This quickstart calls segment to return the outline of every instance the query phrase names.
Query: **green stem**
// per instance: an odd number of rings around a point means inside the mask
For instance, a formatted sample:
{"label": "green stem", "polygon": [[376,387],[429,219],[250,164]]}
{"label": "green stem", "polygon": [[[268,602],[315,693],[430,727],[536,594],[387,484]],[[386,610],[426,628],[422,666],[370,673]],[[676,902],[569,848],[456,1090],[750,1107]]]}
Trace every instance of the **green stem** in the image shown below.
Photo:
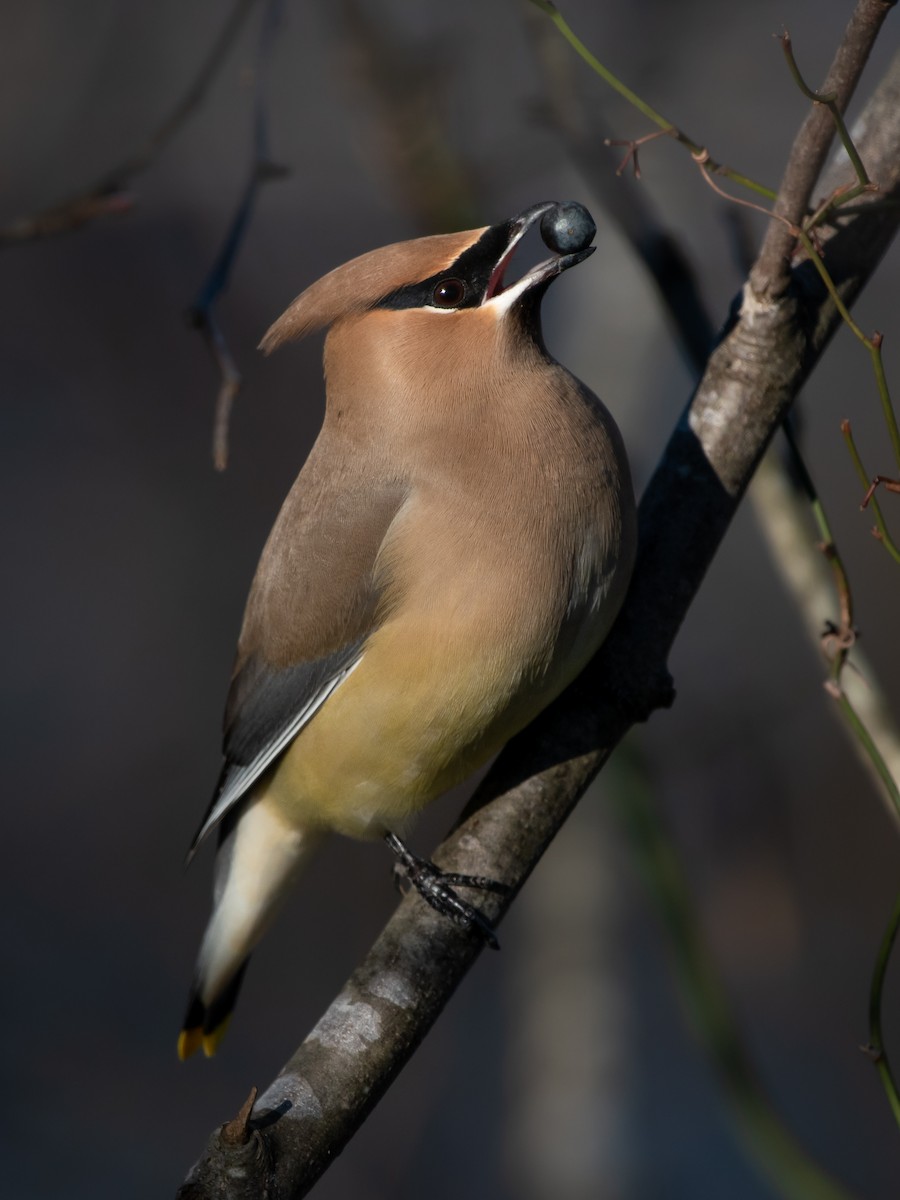
{"label": "green stem", "polygon": [[[870,1045],[867,1049],[877,1069],[896,1120],[900,1125],[900,1100],[883,1041],[881,1022],[881,1006],[885,975],[900,921],[900,896],[896,905],[881,945],[872,975],[869,1010]],[[841,677],[847,658],[849,643],[832,657],[831,682],[828,691],[836,698],[841,715],[873,768],[896,812],[900,815],[900,789],[869,730],[856,711],[842,686]],[[850,631],[852,624],[852,600],[848,579],[831,534],[830,524],[814,483],[794,438],[790,423],[786,422],[783,428],[802,485],[811,504],[814,517],[824,544],[823,548],[835,572],[842,615],[840,623]],[[866,477],[847,422],[844,434],[864,481]]]}
{"label": "green stem", "polygon": [[896,810],[900,815],[900,791],[885,761],[866,727],[854,709],[845,693],[841,691],[839,698],[839,706],[845,719],[864,750]]}
{"label": "green stem", "polygon": [[820,549],[832,568],[838,596],[840,615],[840,633],[848,635],[841,652],[834,654],[831,669],[832,679],[838,684],[851,640],[853,627],[853,599],[848,575],[834,539],[824,506],[796,441],[790,419],[782,427],[792,458],[793,469],[798,474],[804,491],[810,504],[812,514],[822,541]]}
{"label": "green stem", "polygon": [[900,1095],[892,1075],[883,1040],[881,1009],[885,976],[900,924],[900,896],[899,894],[880,945],[871,982],[869,1011],[870,1043],[867,1049],[877,1070],[896,1121],[900,1126]]}
{"label": "green stem", "polygon": [[862,161],[849,133],[833,94],[822,95],[810,88],[805,82],[800,72],[793,54],[792,45],[789,34],[785,32],[781,39],[782,47],[791,73],[799,88],[807,98],[814,102],[826,106],[831,114],[839,137],[853,167],[860,185],[865,188],[871,184]]}
{"label": "green stem", "polygon": [[[900,551],[894,544],[888,533],[886,525],[877,500],[873,492],[870,504],[875,521],[878,536],[893,559],[900,565]],[[864,467],[853,437],[849,421],[843,420],[841,430],[853,462],[864,488],[868,489],[870,478]]]}
{"label": "green stem", "polygon": [[633,749],[629,753],[627,743],[613,759],[616,801],[634,850],[636,861],[668,935],[678,982],[693,1028],[706,1047],[723,1078],[737,1132],[755,1162],[784,1200],[849,1200],[849,1194],[808,1156],[772,1109],[753,1068],[732,1013],[730,1003],[702,935],[699,918],[675,848],[652,801],[644,769]]}
{"label": "green stem", "polygon": [[[808,232],[824,222],[827,217],[835,210],[842,209],[846,212],[845,206],[851,203],[861,195],[871,193],[874,185],[868,184],[857,184],[845,190],[839,189],[823,200],[819,206],[803,223],[803,228]],[[867,211],[872,212],[872,206],[867,206]]]}
{"label": "green stem", "polygon": [[773,201],[777,199],[777,192],[712,159],[707,149],[692,139],[643,100],[597,59],[572,30],[559,10],[550,0],[530,0],[533,4],[547,15],[565,39],[588,66],[627,101],[664,132],[670,135],[689,149],[692,155],[709,169]]}
{"label": "green stem", "polygon": [[[869,338],[855,321],[844,303],[821,257],[816,250],[811,239],[804,230],[799,229],[797,233],[811,262],[822,280],[844,322],[868,350],[871,358],[884,419],[888,429],[895,459],[900,466],[900,430],[894,410],[884,367],[882,351],[883,337],[879,332]],[[885,535],[880,523],[879,530]],[[873,503],[873,509],[877,510],[877,506]]]}
{"label": "green stem", "polygon": [[883,338],[881,334],[875,334],[869,341],[868,346],[871,355],[883,411],[884,418],[888,428],[896,461],[900,466],[900,430],[898,426],[891,399],[885,372],[882,353]]}
{"label": "green stem", "polygon": [[815,248],[812,240],[804,230],[796,229],[797,235],[814,267],[819,274],[841,317],[854,334],[865,346],[871,350],[871,341],[855,321],[842,299],[821,257]]}

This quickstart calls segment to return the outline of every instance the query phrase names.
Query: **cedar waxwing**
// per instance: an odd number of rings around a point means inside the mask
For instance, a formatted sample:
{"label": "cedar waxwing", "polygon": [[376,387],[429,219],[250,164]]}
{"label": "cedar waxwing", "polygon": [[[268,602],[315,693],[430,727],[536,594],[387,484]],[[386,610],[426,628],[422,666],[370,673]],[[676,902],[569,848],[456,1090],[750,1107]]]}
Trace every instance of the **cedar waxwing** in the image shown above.
{"label": "cedar waxwing", "polygon": [[[322,430],[271,531],[249,593],[225,715],[224,766],[215,795],[190,852],[219,825],[213,912],[204,936],[178,1051],[183,1059],[200,1047],[212,1055],[231,1012],[249,956],[313,849],[328,830],[359,838],[386,838],[426,899],[457,922],[492,940],[490,923],[453,891],[452,883],[491,887],[491,881],[448,876],[408,852],[399,838],[421,808],[486,762],[573,679],[599,647],[619,610],[631,574],[636,538],[635,509],[627,459],[619,432],[601,401],[546,353],[540,327],[540,302],[551,280],[592,253],[593,220],[579,204],[542,203],[497,226],[403,242],[367,253],[332,271],[302,293],[263,338],[265,353],[325,326],[326,412]],[[553,256],[510,284],[504,280],[516,244],[537,221]]]}

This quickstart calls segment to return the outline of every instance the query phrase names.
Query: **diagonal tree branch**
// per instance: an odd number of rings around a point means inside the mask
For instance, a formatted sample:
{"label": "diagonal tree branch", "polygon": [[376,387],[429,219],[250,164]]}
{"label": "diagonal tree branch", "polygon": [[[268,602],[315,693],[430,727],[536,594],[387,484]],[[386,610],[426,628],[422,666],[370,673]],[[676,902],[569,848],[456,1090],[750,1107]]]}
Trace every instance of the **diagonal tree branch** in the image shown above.
{"label": "diagonal tree branch", "polygon": [[[784,259],[770,254],[769,275],[761,255],[692,400],[674,432],[640,505],[640,553],[626,607],[603,650],[576,684],[503,752],[456,828],[434,857],[444,868],[488,875],[519,889],[575,804],[630,725],[672,699],[666,657],[766,446],[841,321],[832,300],[808,262],[792,268],[785,284],[776,282]],[[182,1200],[265,1195],[275,1200],[304,1196],[363,1121],[430,1028],[481,948],[412,896],[403,900],[366,958],[272,1085],[260,1096],[250,1122],[233,1122],[211,1136],[207,1150],[178,1193]],[[893,101],[900,72],[899,59],[866,110],[866,126],[874,135],[860,145],[871,176],[881,185],[878,205],[863,197],[825,244],[829,270],[845,303],[853,303],[897,232],[900,208],[883,200],[900,200],[900,110]],[[792,149],[788,176],[799,161],[824,160],[832,129],[806,123]],[[509,901],[489,897],[486,914],[497,919]]]}

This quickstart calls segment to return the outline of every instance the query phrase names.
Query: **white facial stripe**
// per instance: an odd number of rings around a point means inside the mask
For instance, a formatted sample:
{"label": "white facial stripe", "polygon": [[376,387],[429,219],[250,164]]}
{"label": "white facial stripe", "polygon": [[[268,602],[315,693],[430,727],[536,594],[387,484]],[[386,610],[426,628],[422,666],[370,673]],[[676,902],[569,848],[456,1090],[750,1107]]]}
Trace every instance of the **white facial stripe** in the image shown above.
{"label": "white facial stripe", "polygon": [[[504,264],[508,264],[518,243],[525,235],[531,226],[527,226],[516,233],[510,242],[500,261]],[[461,311],[459,308],[445,308],[434,305],[428,305],[429,311],[451,314]],[[490,300],[483,302],[477,307],[484,307],[500,297],[492,297]],[[518,287],[518,283],[514,286]]]}
{"label": "white facial stripe", "polygon": [[499,294],[484,302],[481,307],[487,309],[491,309],[499,317],[505,315],[525,291],[535,283],[541,276],[540,268],[536,268]]}

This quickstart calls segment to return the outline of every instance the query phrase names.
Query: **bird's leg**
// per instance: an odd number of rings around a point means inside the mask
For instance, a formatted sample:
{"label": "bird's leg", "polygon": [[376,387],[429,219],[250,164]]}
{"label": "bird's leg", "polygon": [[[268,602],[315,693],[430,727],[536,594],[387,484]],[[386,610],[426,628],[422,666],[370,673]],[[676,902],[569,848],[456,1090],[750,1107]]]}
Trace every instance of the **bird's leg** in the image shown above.
{"label": "bird's leg", "polygon": [[501,882],[484,877],[443,871],[429,860],[421,858],[410,851],[396,834],[387,831],[384,838],[396,857],[398,873],[411,884],[431,907],[463,929],[478,931],[491,948],[500,949],[493,925],[477,908],[465,901],[454,891],[454,887],[464,887],[504,894],[509,892],[509,887]]}

